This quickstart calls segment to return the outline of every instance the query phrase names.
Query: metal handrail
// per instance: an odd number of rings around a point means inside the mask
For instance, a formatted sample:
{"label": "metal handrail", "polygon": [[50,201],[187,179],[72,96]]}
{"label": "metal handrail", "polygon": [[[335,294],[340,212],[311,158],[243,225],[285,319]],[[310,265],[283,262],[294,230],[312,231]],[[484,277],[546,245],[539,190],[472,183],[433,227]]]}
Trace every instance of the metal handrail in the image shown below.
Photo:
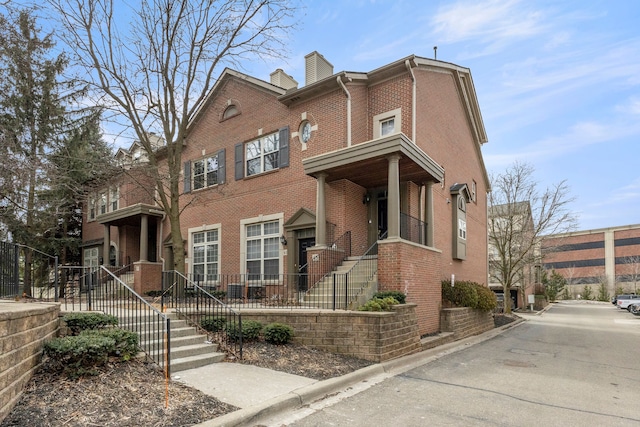
{"label": "metal handrail", "polygon": [[[343,276],[345,280],[341,281],[345,284],[345,307],[352,307],[371,280],[377,273],[377,258],[373,257],[377,255],[378,241],[375,241],[348,271],[344,273],[334,273],[334,283],[338,283],[337,276]],[[361,286],[353,292],[350,285],[353,283],[348,279],[352,276],[353,272],[358,270],[364,261],[369,261],[371,265],[375,265],[375,267],[367,272],[365,279],[361,284]],[[383,240],[388,236],[386,231],[380,238]],[[337,292],[334,292],[334,308],[337,303],[335,299]],[[376,259],[375,264],[371,260]]]}
{"label": "metal handrail", "polygon": [[[242,334],[233,334],[229,331],[242,331],[242,317],[240,313],[214,296],[207,290],[181,273],[175,270],[163,272],[163,289],[166,282],[173,283],[162,292],[163,307],[167,298],[169,299],[169,305],[181,316],[200,329],[205,331],[227,351],[242,359],[243,347]],[[205,329],[202,324],[204,319],[223,319],[224,327],[214,331]],[[174,280],[165,280],[172,275]]]}
{"label": "metal handrail", "polygon": [[351,256],[351,231],[347,231],[318,254],[318,263],[314,262],[314,267],[317,263],[318,267],[314,273],[313,277],[318,277],[319,279],[313,282],[307,291],[309,294],[317,284],[321,282],[331,274],[337,266],[338,266],[347,258]]}

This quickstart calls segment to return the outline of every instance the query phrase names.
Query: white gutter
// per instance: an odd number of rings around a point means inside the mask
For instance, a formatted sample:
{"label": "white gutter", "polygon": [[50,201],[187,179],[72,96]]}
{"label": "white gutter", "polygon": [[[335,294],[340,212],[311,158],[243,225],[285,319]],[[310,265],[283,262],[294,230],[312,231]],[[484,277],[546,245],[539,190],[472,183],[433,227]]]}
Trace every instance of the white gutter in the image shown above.
{"label": "white gutter", "polygon": [[415,76],[414,74],[409,60],[405,60],[405,64],[411,76],[412,80],[412,135],[411,137],[414,143],[417,144],[416,133],[416,89],[417,85]]}
{"label": "white gutter", "polygon": [[337,79],[338,84],[340,85],[347,96],[347,147],[351,147],[352,138],[351,137],[351,95],[342,81],[341,76],[338,76]]}

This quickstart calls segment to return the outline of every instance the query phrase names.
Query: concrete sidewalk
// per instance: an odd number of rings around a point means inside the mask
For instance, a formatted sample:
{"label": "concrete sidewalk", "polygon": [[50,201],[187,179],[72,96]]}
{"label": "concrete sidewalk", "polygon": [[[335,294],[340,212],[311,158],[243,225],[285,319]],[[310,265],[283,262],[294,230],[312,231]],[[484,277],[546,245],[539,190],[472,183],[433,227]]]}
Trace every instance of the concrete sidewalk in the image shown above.
{"label": "concrete sidewalk", "polygon": [[359,383],[374,384],[385,379],[425,364],[478,343],[492,338],[504,331],[521,323],[525,319],[521,319],[479,335],[385,362],[367,367],[343,376],[321,381],[240,363],[218,363],[203,367],[179,372],[174,376],[173,380],[195,388],[224,402],[236,406],[242,409],[197,425],[200,427],[251,426],[258,424],[260,420],[277,418],[281,414],[295,409],[330,395],[337,394]]}

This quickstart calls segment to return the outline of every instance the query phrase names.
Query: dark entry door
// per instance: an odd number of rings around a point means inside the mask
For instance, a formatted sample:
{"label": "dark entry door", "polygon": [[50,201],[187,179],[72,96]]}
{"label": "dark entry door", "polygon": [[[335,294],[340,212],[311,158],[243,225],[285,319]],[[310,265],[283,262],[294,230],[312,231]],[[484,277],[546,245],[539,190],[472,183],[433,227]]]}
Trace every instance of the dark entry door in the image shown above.
{"label": "dark entry door", "polygon": [[388,222],[387,215],[388,211],[387,206],[387,198],[379,198],[377,204],[378,239],[386,238],[386,236],[388,229]]}
{"label": "dark entry door", "polygon": [[307,273],[308,271],[307,248],[313,247],[315,244],[315,238],[310,238],[298,239],[298,260],[299,264],[298,273],[299,273],[298,280],[298,291],[304,292],[308,290],[308,277]]}

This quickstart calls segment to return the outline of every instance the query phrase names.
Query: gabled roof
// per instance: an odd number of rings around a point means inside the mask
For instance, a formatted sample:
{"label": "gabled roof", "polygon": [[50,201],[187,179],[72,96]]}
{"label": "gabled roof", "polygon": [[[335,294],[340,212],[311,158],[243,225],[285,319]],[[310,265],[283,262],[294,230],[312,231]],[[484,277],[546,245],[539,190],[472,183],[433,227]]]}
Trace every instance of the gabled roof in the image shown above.
{"label": "gabled roof", "polygon": [[187,131],[196,123],[197,123],[201,115],[206,109],[210,102],[215,98],[217,94],[225,85],[225,83],[231,79],[235,79],[246,82],[260,89],[272,93],[276,97],[281,95],[286,92],[284,89],[267,82],[240,72],[233,70],[229,68],[225,68],[220,76],[209,92],[197,108],[188,125]]}

